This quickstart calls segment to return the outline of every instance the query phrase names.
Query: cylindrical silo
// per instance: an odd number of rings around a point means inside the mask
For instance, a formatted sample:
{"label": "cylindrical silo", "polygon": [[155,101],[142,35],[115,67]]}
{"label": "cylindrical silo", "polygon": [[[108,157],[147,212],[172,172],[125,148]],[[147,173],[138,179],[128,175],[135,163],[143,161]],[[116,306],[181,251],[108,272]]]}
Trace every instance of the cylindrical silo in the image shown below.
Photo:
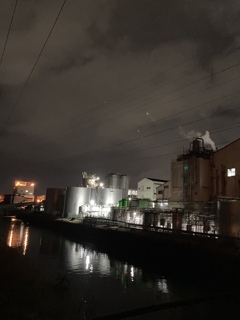
{"label": "cylindrical silo", "polygon": [[114,173],[109,173],[107,176],[107,187],[110,188],[119,188],[119,175]]}
{"label": "cylindrical silo", "polygon": [[105,205],[109,204],[109,188],[100,188],[95,190],[96,194],[96,204],[101,205]]}
{"label": "cylindrical silo", "polygon": [[86,205],[90,203],[90,196],[91,190],[90,188],[76,187],[68,187],[66,192],[66,196],[64,210],[64,217],[66,217],[70,215],[77,215],[80,213],[81,207],[82,205]]}
{"label": "cylindrical silo", "polygon": [[119,188],[123,189],[122,190],[122,196],[123,198],[127,198],[128,197],[129,181],[129,177],[126,175],[120,175],[119,178]]}
{"label": "cylindrical silo", "polygon": [[123,198],[122,195],[122,189],[112,189],[114,190],[110,190],[111,199],[112,205],[118,205],[119,201]]}
{"label": "cylindrical silo", "polygon": [[96,204],[101,205],[117,205],[118,203],[122,198],[122,191],[121,189],[113,188],[97,188],[96,191],[97,197]]}
{"label": "cylindrical silo", "polygon": [[48,213],[55,213],[53,214],[59,213],[63,213],[65,196],[66,192],[66,189],[58,188],[47,188],[46,197],[45,208],[45,212]]}

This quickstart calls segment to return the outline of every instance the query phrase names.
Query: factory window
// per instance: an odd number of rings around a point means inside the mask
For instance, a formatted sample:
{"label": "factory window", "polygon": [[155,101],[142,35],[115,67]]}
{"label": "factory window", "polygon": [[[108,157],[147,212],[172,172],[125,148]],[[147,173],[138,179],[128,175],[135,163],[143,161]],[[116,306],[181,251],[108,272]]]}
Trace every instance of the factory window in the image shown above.
{"label": "factory window", "polygon": [[188,170],[188,165],[184,165],[184,169],[183,167],[184,171],[186,171]]}
{"label": "factory window", "polygon": [[236,174],[236,169],[234,168],[229,169],[227,171],[227,176],[229,177],[237,175]]}

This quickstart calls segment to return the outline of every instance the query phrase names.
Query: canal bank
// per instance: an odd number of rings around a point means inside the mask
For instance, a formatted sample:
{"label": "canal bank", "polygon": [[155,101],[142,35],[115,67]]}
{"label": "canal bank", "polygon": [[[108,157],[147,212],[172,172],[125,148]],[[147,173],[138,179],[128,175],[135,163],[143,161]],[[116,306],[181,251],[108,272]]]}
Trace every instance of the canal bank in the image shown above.
{"label": "canal bank", "polygon": [[165,268],[166,272],[172,274],[177,270],[190,275],[210,278],[222,275],[227,282],[232,281],[236,284],[236,276],[240,267],[239,248],[239,240],[230,238],[204,237],[188,234],[162,232],[158,232],[113,226],[105,225],[96,225],[86,224],[74,219],[57,219],[51,216],[34,213],[30,214],[18,212],[18,218],[33,226],[42,227],[64,235],[74,240],[84,241],[92,243],[100,250],[108,253],[120,260],[129,262],[136,265],[144,264],[150,268],[156,268],[160,265]]}

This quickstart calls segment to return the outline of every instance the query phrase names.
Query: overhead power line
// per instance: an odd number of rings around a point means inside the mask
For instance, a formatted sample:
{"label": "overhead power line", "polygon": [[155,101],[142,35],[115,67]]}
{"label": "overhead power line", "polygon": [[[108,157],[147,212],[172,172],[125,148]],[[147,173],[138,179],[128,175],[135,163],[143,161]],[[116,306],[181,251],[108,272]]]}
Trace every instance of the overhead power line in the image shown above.
{"label": "overhead power line", "polygon": [[4,124],[2,128],[2,130],[4,130],[8,124],[15,110],[24,91],[27,86],[30,79],[37,65],[44,50],[53,31],[59,18],[62,11],[67,1],[68,0],[64,0],[60,8],[52,26],[44,43],[41,49],[33,66],[17,98],[7,119]]}
{"label": "overhead power line", "polygon": [[13,22],[16,10],[19,0],[16,0],[12,15],[9,26],[7,33],[7,34],[3,48],[3,49],[0,61],[0,67],[1,67],[5,53],[9,37]]}

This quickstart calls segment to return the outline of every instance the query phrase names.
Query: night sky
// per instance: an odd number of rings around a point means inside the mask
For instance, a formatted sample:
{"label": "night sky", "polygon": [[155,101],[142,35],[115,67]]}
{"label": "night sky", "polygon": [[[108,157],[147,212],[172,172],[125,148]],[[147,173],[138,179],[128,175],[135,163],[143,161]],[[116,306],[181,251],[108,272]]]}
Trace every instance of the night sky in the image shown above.
{"label": "night sky", "polygon": [[128,174],[131,178],[130,186],[136,189],[136,182],[145,177],[170,179],[170,162],[178,154],[189,148],[190,139],[203,134],[208,130],[218,149],[239,137],[240,111],[240,0],[201,0],[66,0],[0,0],[0,104],[1,108],[0,129],[0,193],[11,192],[14,179],[36,181],[38,194],[45,193],[46,187],[62,187],[79,185],[81,172],[95,173],[102,178],[110,171]]}

